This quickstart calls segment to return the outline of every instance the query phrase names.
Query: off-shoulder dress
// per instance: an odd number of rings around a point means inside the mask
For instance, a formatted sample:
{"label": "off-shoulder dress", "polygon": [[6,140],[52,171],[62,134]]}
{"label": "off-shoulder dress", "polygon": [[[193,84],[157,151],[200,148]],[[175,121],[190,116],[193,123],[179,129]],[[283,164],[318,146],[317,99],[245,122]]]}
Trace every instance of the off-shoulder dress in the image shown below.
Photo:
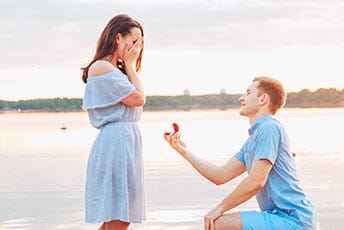
{"label": "off-shoulder dress", "polygon": [[94,142],[88,159],[85,192],[85,221],[91,223],[108,222],[112,220],[120,220],[125,222],[138,223],[145,219],[145,207],[142,152],[142,143],[141,134],[137,123],[140,119],[142,112],[142,106],[138,107],[130,107],[120,102],[126,97],[130,95],[135,89],[134,85],[129,81],[128,76],[124,74],[119,70],[93,77],[89,77],[86,84],[82,108],[87,111],[90,123],[94,127],[100,130]]}

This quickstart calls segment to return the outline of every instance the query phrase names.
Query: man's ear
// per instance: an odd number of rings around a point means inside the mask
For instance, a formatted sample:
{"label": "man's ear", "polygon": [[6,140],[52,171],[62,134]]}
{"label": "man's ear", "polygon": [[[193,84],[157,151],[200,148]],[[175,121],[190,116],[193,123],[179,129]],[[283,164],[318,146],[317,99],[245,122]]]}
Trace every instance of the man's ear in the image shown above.
{"label": "man's ear", "polygon": [[269,96],[265,93],[261,95],[259,103],[260,105],[264,105],[264,104],[268,103],[269,99]]}

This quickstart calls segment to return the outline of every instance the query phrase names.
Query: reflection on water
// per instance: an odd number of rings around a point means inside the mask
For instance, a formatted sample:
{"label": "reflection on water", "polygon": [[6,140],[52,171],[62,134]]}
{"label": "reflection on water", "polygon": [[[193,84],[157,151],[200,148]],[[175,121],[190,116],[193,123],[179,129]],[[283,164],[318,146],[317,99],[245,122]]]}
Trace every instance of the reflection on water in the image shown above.
{"label": "reflection on water", "polygon": [[[98,131],[90,126],[85,113],[19,113],[15,114],[0,114],[0,198],[0,229],[95,229],[97,225],[83,224],[83,199],[85,171],[89,150]],[[144,225],[134,225],[134,229],[199,229],[202,219],[202,215],[232,188],[236,182],[216,189],[197,174],[174,152],[169,149],[162,137],[163,133],[172,129],[171,122],[178,122],[182,136],[192,151],[210,160],[221,162],[234,154],[240,147],[247,137],[248,121],[238,115],[238,111],[207,111],[205,112],[144,112],[140,125],[143,136],[146,177],[146,190],[148,218]],[[293,151],[299,154],[321,154],[338,153],[333,160],[343,160],[344,147],[340,131],[344,129],[344,109],[291,109],[282,111],[278,117],[285,125],[291,141]],[[242,207],[257,207],[254,200]],[[61,123],[66,126],[68,130],[61,131]]]}
{"label": "reflection on water", "polygon": [[[172,129],[171,122],[177,122],[180,126],[183,137],[194,151],[213,158],[221,158],[235,153],[247,137],[248,121],[238,115],[238,111],[227,111],[223,112],[213,111],[206,112],[145,112],[140,124],[143,135],[145,160],[149,161],[177,159],[174,153],[169,152],[162,138],[163,133]],[[91,145],[97,133],[96,129],[90,127],[85,113],[34,113],[30,114],[0,114],[1,136],[0,151],[7,153],[46,153],[66,151],[66,147],[71,153],[80,152],[88,152]],[[340,133],[344,126],[344,109],[310,109],[304,110],[290,109],[282,111],[278,117],[285,125],[291,140],[292,147],[295,152],[325,153],[330,152],[344,152],[344,145],[340,145],[342,138]],[[65,125],[68,130],[60,131],[61,124]]]}

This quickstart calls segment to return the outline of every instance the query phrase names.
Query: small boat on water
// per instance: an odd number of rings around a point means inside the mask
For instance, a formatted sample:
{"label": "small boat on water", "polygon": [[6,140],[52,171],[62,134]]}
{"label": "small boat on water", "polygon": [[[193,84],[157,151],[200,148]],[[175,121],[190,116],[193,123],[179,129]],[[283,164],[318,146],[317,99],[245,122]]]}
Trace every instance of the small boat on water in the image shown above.
{"label": "small boat on water", "polygon": [[62,124],[62,127],[61,125],[60,130],[65,131],[67,130],[67,126],[66,128],[65,124]]}

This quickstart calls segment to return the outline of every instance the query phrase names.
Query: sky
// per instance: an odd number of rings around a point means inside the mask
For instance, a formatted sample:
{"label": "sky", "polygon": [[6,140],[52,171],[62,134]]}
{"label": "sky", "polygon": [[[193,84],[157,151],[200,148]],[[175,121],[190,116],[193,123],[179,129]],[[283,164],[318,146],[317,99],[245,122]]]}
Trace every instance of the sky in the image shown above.
{"label": "sky", "polygon": [[0,29],[0,100],[12,100],[60,97],[82,97],[85,85],[81,81],[81,67],[87,64],[93,56],[96,42],[100,33],[110,18],[119,13],[126,13],[136,19],[143,25],[145,32],[145,51],[140,75],[147,95],[180,95],[187,89],[191,95],[217,93],[224,89],[228,93],[240,93],[245,91],[253,77],[263,75],[277,78],[283,83],[287,91],[298,91],[306,88],[312,90],[323,87],[344,88],[344,70],[343,66],[344,54],[344,1],[340,0],[217,0],[121,0],[1,0]]}

